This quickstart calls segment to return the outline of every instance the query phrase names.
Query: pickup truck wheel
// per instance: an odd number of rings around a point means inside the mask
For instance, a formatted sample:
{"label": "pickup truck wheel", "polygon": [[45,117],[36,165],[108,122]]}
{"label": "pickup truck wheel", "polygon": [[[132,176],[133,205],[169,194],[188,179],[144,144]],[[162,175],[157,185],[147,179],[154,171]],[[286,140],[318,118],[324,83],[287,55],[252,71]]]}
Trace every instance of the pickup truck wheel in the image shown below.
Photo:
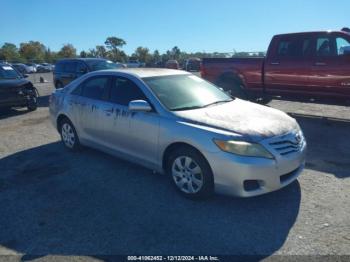
{"label": "pickup truck wheel", "polygon": [[239,80],[231,76],[223,76],[217,81],[217,85],[222,88],[223,88],[225,92],[234,97],[235,97],[247,100],[248,99],[248,95],[246,93],[242,88],[242,85]]}
{"label": "pickup truck wheel", "polygon": [[166,171],[171,177],[175,186],[180,193],[184,196],[191,199],[197,199],[206,198],[212,195],[214,188],[214,181],[212,172],[210,166],[206,160],[199,152],[194,149],[190,147],[180,147],[170,154],[167,160]]}

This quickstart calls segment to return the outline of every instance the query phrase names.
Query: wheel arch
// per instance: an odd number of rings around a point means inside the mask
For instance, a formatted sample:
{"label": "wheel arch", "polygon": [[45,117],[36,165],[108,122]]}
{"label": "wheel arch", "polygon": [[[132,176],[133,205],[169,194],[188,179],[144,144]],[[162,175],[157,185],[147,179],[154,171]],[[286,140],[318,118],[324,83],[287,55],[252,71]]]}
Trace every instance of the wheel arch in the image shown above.
{"label": "wheel arch", "polygon": [[167,161],[168,158],[171,154],[173,152],[179,148],[190,148],[194,150],[198,153],[204,158],[211,170],[212,171],[211,167],[209,162],[205,156],[199,149],[192,145],[188,143],[184,142],[174,142],[170,144],[169,144],[163,152],[162,157],[162,168],[165,173],[166,169]]}

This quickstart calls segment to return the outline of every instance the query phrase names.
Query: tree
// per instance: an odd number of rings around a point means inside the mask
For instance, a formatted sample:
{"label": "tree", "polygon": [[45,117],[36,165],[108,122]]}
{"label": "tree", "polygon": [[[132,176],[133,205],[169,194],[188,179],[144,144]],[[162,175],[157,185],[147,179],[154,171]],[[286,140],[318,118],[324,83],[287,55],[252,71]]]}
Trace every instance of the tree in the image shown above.
{"label": "tree", "polygon": [[137,48],[136,49],[133,55],[131,55],[141,62],[148,64],[151,60],[151,56],[148,48],[142,47],[141,46]]}
{"label": "tree", "polygon": [[105,58],[107,57],[108,53],[105,47],[101,45],[97,45],[95,51],[96,49],[96,56],[101,58]]}
{"label": "tree", "polygon": [[82,58],[86,58],[88,55],[86,51],[82,50],[80,53],[80,57]]}
{"label": "tree", "polygon": [[172,54],[172,58],[177,60],[179,59],[181,54],[181,50],[176,46],[172,48],[171,53]]}
{"label": "tree", "polygon": [[65,44],[58,53],[58,56],[62,58],[72,58],[77,56],[76,51],[76,50],[72,44]]}
{"label": "tree", "polygon": [[43,44],[37,41],[32,41],[25,43],[21,43],[20,46],[19,52],[22,58],[27,59],[25,60],[32,61],[41,62],[44,60],[46,48],[45,47]]}
{"label": "tree", "polygon": [[122,51],[119,49],[122,47],[125,45],[126,45],[126,43],[123,39],[115,37],[108,37],[105,42],[106,47],[110,50],[110,53],[108,55],[112,61],[113,60],[114,62],[121,61],[125,61],[126,54]]}
{"label": "tree", "polygon": [[18,49],[15,44],[9,43],[4,43],[0,50],[0,56],[1,60],[14,61],[19,61],[21,60],[20,55],[18,51]]}

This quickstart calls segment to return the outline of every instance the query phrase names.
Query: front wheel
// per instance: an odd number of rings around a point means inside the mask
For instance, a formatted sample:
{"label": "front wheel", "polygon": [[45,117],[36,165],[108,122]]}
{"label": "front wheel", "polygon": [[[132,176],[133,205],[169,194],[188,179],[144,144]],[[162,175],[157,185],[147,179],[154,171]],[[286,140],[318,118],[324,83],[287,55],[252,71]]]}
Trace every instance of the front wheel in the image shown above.
{"label": "front wheel", "polygon": [[214,189],[214,184],[213,175],[210,167],[208,163],[204,157],[197,151],[189,147],[184,147],[176,150],[171,154],[167,162],[167,173],[171,175],[173,181],[178,191],[182,193],[185,196],[194,199],[209,197],[213,193]]}
{"label": "front wheel", "polygon": [[60,133],[62,141],[66,148],[72,151],[76,151],[80,148],[80,144],[79,139],[77,135],[76,131],[72,123],[67,119],[63,119],[60,124]]}
{"label": "front wheel", "polygon": [[37,108],[38,107],[37,94],[34,90],[33,93],[30,98],[27,104],[27,109],[30,111],[35,111]]}

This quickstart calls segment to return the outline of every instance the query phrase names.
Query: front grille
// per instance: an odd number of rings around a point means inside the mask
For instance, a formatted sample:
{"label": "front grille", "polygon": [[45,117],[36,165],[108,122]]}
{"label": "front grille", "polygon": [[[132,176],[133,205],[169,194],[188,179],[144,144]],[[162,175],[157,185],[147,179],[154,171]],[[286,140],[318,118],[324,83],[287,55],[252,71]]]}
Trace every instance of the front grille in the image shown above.
{"label": "front grille", "polygon": [[289,134],[279,138],[273,141],[269,142],[269,145],[278,153],[282,156],[285,156],[293,153],[298,152],[302,149],[304,142],[304,138],[301,132],[296,134]]}

